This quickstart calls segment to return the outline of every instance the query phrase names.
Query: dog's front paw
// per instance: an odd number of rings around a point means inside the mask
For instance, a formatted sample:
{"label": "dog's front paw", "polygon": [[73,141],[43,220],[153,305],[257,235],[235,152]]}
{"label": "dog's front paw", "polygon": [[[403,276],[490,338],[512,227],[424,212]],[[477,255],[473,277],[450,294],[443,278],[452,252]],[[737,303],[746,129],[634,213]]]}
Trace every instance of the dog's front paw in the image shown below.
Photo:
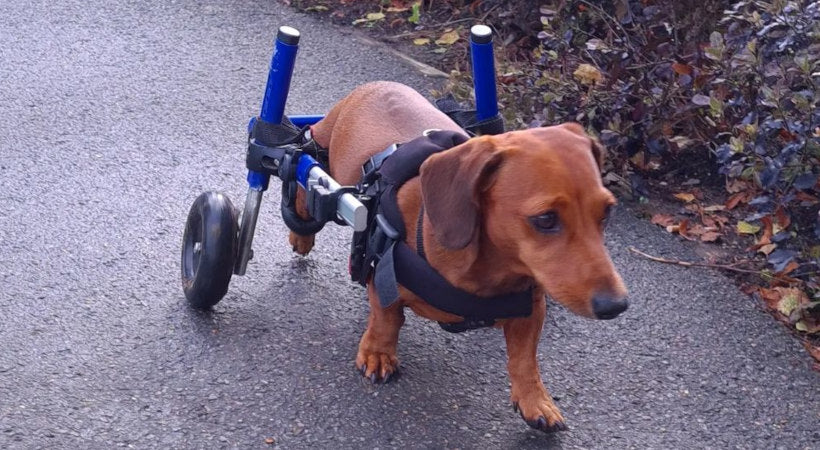
{"label": "dog's front paw", "polygon": [[315,239],[315,235],[304,236],[295,233],[291,231],[289,235],[289,241],[292,246],[293,251],[302,256],[306,256],[310,252],[314,245]]}
{"label": "dog's front paw", "polygon": [[517,400],[513,399],[513,407],[515,411],[519,412],[523,420],[531,427],[538,430],[549,433],[566,430],[567,427],[559,410],[547,393],[543,395],[539,395]]}
{"label": "dog's front paw", "polygon": [[373,383],[386,383],[392,379],[398,370],[398,360],[395,355],[379,352],[367,352],[359,351],[356,360],[356,367],[362,375]]}

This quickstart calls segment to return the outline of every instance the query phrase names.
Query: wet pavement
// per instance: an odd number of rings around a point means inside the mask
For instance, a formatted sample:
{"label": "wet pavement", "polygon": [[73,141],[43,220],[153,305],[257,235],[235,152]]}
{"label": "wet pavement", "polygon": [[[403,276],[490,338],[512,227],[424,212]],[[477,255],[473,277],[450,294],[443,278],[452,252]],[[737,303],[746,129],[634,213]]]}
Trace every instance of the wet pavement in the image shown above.
{"label": "wet pavement", "polygon": [[0,448],[269,448],[266,438],[281,448],[820,448],[820,379],[798,342],[728,280],[714,272],[662,265],[633,256],[627,249],[631,244],[658,256],[695,259],[692,249],[621,207],[608,233],[608,247],[631,292],[631,308],[619,319],[606,322],[587,321],[551,304],[538,355],[545,381],[566,417],[569,431],[550,436],[529,429],[510,408],[503,336],[495,329],[452,335],[409,314],[400,339],[401,377],[394,383],[373,387],[353,369],[353,357],[368,314],[364,290],[347,279],[348,228],[330,226],[319,235],[317,247],[308,259],[292,255],[278,210],[278,193],[266,193],[255,240],[255,256],[245,277],[235,277],[227,295],[210,314],[188,309],[179,282],[179,247],[188,205],[203,190],[218,189],[241,205],[245,192],[244,146],[247,120],[258,113],[276,26],[287,24],[302,30],[303,38],[287,112],[321,114],[353,87],[376,78],[401,81],[426,93],[441,80],[426,79],[390,54],[356,40],[354,36],[283,7],[278,1],[147,1],[57,0],[7,3],[0,17],[0,195],[5,205],[0,222]]}

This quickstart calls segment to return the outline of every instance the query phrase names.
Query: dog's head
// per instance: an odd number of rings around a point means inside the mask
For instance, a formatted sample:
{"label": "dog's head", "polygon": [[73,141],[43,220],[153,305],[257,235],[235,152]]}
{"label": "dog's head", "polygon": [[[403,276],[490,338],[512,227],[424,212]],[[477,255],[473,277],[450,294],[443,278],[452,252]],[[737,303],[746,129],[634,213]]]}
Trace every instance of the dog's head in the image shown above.
{"label": "dog's head", "polygon": [[[616,198],[601,184],[600,169],[604,155],[603,147],[586,135],[579,124],[565,124],[560,126],[538,128],[475,138],[450,150],[432,156],[421,167],[422,193],[426,212],[439,245],[452,250],[466,249],[478,258],[473,264],[489,264],[523,277],[531,278],[552,297],[579,315],[602,319],[614,318],[627,308],[626,289],[604,246],[604,228]],[[482,261],[482,255],[491,254],[496,261]]]}

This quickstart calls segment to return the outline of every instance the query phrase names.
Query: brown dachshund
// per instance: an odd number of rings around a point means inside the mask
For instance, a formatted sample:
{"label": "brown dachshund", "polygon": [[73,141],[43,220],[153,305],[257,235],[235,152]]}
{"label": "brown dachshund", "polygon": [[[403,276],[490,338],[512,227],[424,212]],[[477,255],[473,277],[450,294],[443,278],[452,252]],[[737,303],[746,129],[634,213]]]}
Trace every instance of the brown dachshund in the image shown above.
{"label": "brown dachshund", "polygon": [[[483,297],[519,291],[535,286],[531,316],[497,321],[506,338],[512,403],[529,425],[547,432],[565,429],[564,419],[541,380],[535,354],[546,312],[544,295],[549,295],[573,312],[589,318],[610,319],[627,309],[626,289],[604,246],[604,225],[615,198],[602,184],[599,170],[604,150],[576,124],[572,124],[508,132],[500,135],[475,137],[453,148],[431,156],[422,165],[419,176],[407,182],[398,192],[398,200],[407,231],[406,244],[415,249],[415,224],[423,204],[424,208],[423,237],[428,262],[454,286]],[[330,173],[341,185],[356,185],[365,160],[392,144],[410,141],[429,129],[462,130],[412,88],[392,82],[373,82],[360,87],[336,104],[325,118],[312,127],[313,140],[329,150]],[[405,307],[426,318],[442,322],[460,322],[462,318],[433,307],[401,286],[399,301],[386,308],[381,307],[372,279],[368,284],[370,311],[368,325],[359,345],[355,366],[372,381],[385,381],[398,369],[397,344]],[[312,249],[315,237],[290,234],[293,250],[304,256]],[[303,192],[297,193],[297,213],[308,219]]]}

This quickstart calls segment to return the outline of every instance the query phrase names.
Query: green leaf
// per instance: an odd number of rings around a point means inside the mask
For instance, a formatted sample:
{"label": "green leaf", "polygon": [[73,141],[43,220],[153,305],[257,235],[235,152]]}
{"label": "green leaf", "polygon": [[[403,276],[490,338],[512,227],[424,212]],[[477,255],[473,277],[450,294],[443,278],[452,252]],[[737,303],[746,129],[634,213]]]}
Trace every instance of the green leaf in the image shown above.
{"label": "green leaf", "polygon": [[778,311],[787,317],[791,315],[792,311],[799,306],[799,298],[797,294],[793,292],[788,292],[781,298],[777,305]]}
{"label": "green leaf", "polygon": [[743,234],[755,234],[762,228],[758,225],[751,224],[744,221],[740,221],[737,225],[737,229],[738,233]]}
{"label": "green leaf", "polygon": [[719,118],[723,116],[723,109],[724,105],[722,101],[714,97],[710,97],[710,102],[709,104],[710,108],[710,112],[713,117]]}
{"label": "green leaf", "polygon": [[420,2],[417,2],[412,5],[411,10],[411,16],[407,19],[410,23],[414,24],[418,24],[418,23],[420,19]]}

